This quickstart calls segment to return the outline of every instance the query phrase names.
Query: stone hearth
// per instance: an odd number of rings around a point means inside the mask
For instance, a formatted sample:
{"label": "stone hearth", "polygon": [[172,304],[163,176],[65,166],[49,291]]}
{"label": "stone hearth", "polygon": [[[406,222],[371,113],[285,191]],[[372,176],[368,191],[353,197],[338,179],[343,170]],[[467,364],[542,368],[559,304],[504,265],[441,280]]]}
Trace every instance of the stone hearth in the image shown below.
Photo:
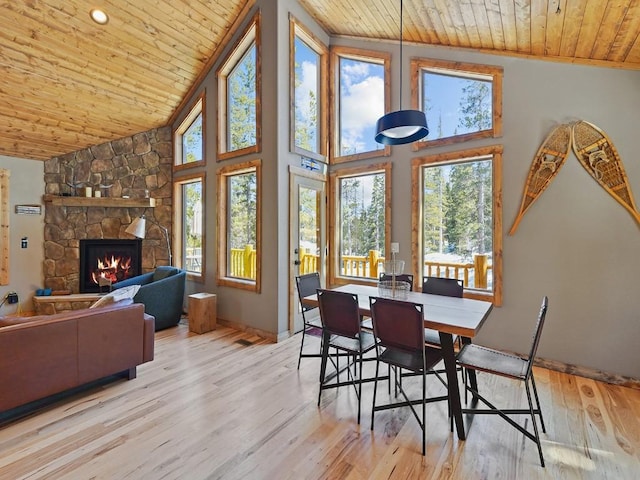
{"label": "stone hearth", "polygon": [[[112,197],[144,198],[147,194],[156,201],[156,208],[137,208],[109,207],[108,201],[103,202],[105,206],[68,206],[45,204],[45,232],[44,287],[57,291],[79,292],[79,239],[129,239],[134,238],[124,231],[134,218],[144,214],[172,232],[172,144],[170,127],[164,127],[49,159],[45,163],[45,193],[51,195],[72,195],[89,185],[94,191],[101,185],[112,185],[107,189],[101,189]],[[147,235],[142,244],[142,272],[152,271],[158,265],[167,265],[169,259],[163,231],[151,222],[147,222]],[[77,190],[68,184],[78,185]]]}

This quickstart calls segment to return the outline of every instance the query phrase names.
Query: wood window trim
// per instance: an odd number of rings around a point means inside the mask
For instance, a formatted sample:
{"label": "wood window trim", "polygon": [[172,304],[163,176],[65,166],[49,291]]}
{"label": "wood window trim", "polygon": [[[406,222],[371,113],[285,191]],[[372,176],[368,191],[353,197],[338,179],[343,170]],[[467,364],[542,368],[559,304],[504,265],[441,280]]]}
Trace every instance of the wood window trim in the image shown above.
{"label": "wood window trim", "polygon": [[[216,77],[218,85],[217,112],[218,125],[217,144],[217,152],[216,161],[222,161],[254,153],[259,153],[261,149],[262,118],[261,111],[261,91],[262,87],[261,76],[262,51],[261,38],[261,14],[259,10],[252,18],[243,32],[233,46],[229,53],[216,72]],[[256,84],[255,88],[256,100],[256,141],[255,145],[235,150],[229,152],[227,143],[228,123],[227,104],[228,106],[227,81],[228,75],[243,57],[254,41],[256,50]]]}
{"label": "wood window trim", "polygon": [[381,149],[349,155],[340,156],[340,133],[339,129],[340,121],[340,84],[339,80],[340,70],[339,63],[341,58],[346,58],[380,64],[384,66],[384,102],[385,112],[390,112],[391,98],[390,80],[391,72],[390,68],[391,54],[383,52],[339,46],[330,46],[329,85],[329,110],[331,130],[331,138],[329,142],[330,154],[330,164],[336,164],[367,159],[391,156],[391,147],[387,144]]}
{"label": "wood window trim", "polygon": [[[174,141],[174,160],[173,171],[176,172],[197,167],[201,167],[206,165],[206,93],[205,89],[198,97],[189,110],[189,112],[179,125],[174,131],[173,135]],[[202,115],[202,151],[203,159],[199,161],[184,163],[182,156],[182,141],[185,131],[191,126],[198,115]]]}
{"label": "wood window trim", "polygon": [[391,204],[392,162],[386,162],[364,166],[338,169],[330,173],[328,190],[329,194],[328,251],[328,285],[342,285],[350,283],[368,285],[377,284],[377,279],[369,279],[350,277],[343,277],[339,275],[340,270],[339,266],[340,224],[338,216],[339,208],[339,193],[338,183],[341,178],[353,177],[377,173],[385,173],[385,251],[390,253],[391,235],[391,221],[392,213]]}
{"label": "wood window trim", "polygon": [[421,72],[426,69],[432,70],[453,71],[463,74],[467,73],[471,75],[478,74],[492,77],[492,128],[486,130],[431,140],[426,139],[412,143],[412,151],[418,151],[426,148],[460,143],[483,138],[496,138],[502,136],[502,99],[503,67],[497,66],[423,58],[412,58],[410,66],[411,78],[411,103],[413,109],[422,110],[422,91]]}
{"label": "wood window trim", "polygon": [[[293,15],[289,13],[289,64],[290,86],[290,152],[321,161],[327,162],[328,150],[328,91],[329,49]],[[295,141],[295,41],[296,35],[319,56],[319,66],[320,70],[318,80],[320,100],[319,104],[318,134],[319,138],[319,153],[313,152],[297,146]]]}
{"label": "wood window trim", "polygon": [[[201,273],[187,271],[187,275],[188,279],[201,283],[205,283],[206,261],[206,230],[205,228],[206,196],[205,192],[206,188],[206,172],[193,174],[174,179],[174,224],[176,227],[175,232],[183,231],[184,218],[182,216],[183,209],[182,190],[182,186],[189,183],[200,181],[202,190],[202,213],[203,217],[202,226],[203,227],[201,245],[202,243],[201,255]],[[180,267],[186,270],[185,265],[185,260],[182,256],[183,248],[181,235],[175,235],[174,240],[174,251],[180,252],[180,258],[175,260],[180,261]]]}
{"label": "wood window trim", "polygon": [[[219,169],[217,173],[217,207],[216,228],[218,237],[217,248],[217,269],[216,282],[218,286],[226,286],[259,293],[261,292],[261,259],[262,203],[261,198],[262,192],[262,159],[257,159],[251,161],[230,165]],[[256,178],[256,281],[227,277],[227,258],[228,242],[227,237],[228,227],[227,223],[228,201],[228,195],[227,178],[231,176],[255,171]]]}
{"label": "wood window trim", "polygon": [[492,157],[493,201],[493,291],[485,293],[477,291],[469,292],[465,290],[465,297],[494,302],[495,306],[502,306],[503,286],[502,269],[503,245],[502,186],[503,182],[502,171],[503,149],[502,145],[489,146],[443,153],[413,158],[411,163],[412,205],[412,267],[414,274],[420,273],[422,277],[422,248],[420,232],[422,228],[421,187],[421,168],[426,165],[433,165],[451,163],[457,160],[471,160],[475,157]]}
{"label": "wood window trim", "polygon": [[0,169],[0,255],[0,285],[9,285],[9,226],[9,183],[10,171],[5,169]]}

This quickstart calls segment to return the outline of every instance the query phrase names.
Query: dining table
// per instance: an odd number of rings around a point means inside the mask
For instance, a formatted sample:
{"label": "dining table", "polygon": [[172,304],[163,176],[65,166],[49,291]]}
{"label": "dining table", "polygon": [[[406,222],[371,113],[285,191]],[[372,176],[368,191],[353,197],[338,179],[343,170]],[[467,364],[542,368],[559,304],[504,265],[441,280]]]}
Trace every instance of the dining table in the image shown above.
{"label": "dining table", "polygon": [[[465,343],[470,343],[480,330],[492,310],[493,306],[492,302],[467,298],[452,297],[411,291],[395,291],[392,298],[423,305],[424,319],[424,327],[438,331],[440,339],[448,387],[449,402],[456,427],[458,438],[462,440],[466,439],[460,396],[460,388],[458,382],[454,345],[454,335],[460,336]],[[331,289],[338,291],[357,295],[360,316],[370,316],[370,297],[390,297],[388,289],[380,290],[377,286],[354,284],[346,284]],[[303,303],[308,306],[318,306],[318,300],[316,295],[310,295],[303,298]],[[468,380],[472,388],[477,389],[477,383],[474,371],[468,371]]]}

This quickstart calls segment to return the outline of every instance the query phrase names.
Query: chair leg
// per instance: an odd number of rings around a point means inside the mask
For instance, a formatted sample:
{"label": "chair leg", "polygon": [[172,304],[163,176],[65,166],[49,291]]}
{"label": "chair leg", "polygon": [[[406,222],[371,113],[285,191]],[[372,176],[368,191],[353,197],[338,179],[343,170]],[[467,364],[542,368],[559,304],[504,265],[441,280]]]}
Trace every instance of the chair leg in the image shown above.
{"label": "chair leg", "polygon": [[[362,381],[362,352],[359,357],[359,366],[358,387],[358,410],[357,421],[358,425],[360,424],[361,412],[361,403]],[[354,361],[354,365],[356,364]]]}
{"label": "chair leg", "polygon": [[540,417],[541,426],[543,433],[546,433],[546,431],[541,408],[539,399],[535,382],[533,374],[533,372],[531,372],[531,381],[533,389],[534,396],[536,401],[536,407]]}
{"label": "chair leg", "polygon": [[321,363],[321,368],[319,380],[320,381],[320,385],[318,397],[318,407],[320,404],[322,389],[325,377],[326,367],[328,355],[329,347],[329,337],[328,339],[323,332],[323,343]]}
{"label": "chair leg", "polygon": [[302,331],[302,337],[299,354],[299,358],[297,368],[299,369],[300,367],[303,350],[305,338],[306,330],[306,325],[305,325]]}
{"label": "chair leg", "polygon": [[545,467],[542,449],[537,424],[535,417],[535,412],[533,406],[530,390],[528,383],[525,380],[525,386],[529,407],[531,417],[534,431],[535,439],[537,446],[539,454],[541,465],[543,467]]}
{"label": "chair leg", "polygon": [[[378,381],[379,367],[379,359],[376,359],[376,368],[374,384],[373,400],[372,404],[371,423],[371,429],[373,432],[374,426],[374,419],[375,409],[377,390]],[[390,364],[389,367],[389,383],[391,378],[390,372],[391,370]]]}
{"label": "chair leg", "polygon": [[425,456],[426,454],[426,369],[424,369],[422,377],[422,455]]}

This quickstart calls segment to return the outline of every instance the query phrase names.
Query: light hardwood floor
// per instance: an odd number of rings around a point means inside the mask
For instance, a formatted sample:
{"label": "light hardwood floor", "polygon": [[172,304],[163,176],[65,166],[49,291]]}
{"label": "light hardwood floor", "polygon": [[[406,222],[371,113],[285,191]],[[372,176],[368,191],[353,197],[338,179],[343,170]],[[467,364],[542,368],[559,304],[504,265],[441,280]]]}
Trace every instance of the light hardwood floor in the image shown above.
{"label": "light hardwood floor", "polygon": [[[460,441],[450,432],[444,403],[427,406],[427,457],[421,455],[420,430],[407,408],[377,413],[374,433],[370,431],[372,384],[364,385],[362,425],[356,425],[356,398],[352,388],[324,391],[321,408],[317,407],[319,359],[303,359],[300,370],[296,369],[300,336],[275,344],[223,327],[202,335],[190,334],[185,324],[156,334],[156,360],[138,368],[138,377],[130,381],[120,380],[73,397],[0,428],[0,480],[33,479],[313,479],[422,478],[483,479],[638,479],[640,474],[640,391],[539,368],[535,372],[547,428],[542,441],[547,467],[540,467],[535,445],[497,416],[476,417],[469,427],[467,441]],[[499,402],[524,402],[520,384],[480,375],[479,386]],[[430,379],[432,394],[441,391],[436,379]]]}

